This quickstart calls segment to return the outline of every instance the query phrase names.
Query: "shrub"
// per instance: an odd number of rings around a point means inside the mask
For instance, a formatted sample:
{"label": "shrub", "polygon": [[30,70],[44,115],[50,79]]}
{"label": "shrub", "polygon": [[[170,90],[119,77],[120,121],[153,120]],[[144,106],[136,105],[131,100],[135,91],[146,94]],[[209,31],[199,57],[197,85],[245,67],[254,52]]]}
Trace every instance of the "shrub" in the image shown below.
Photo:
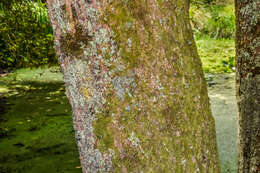
{"label": "shrub", "polygon": [[214,38],[233,38],[235,34],[235,21],[234,6],[233,4],[224,6],[225,5],[218,4],[217,5],[216,2],[209,5],[205,6],[196,5],[192,5],[190,9],[190,17],[196,39],[197,38],[207,35]]}
{"label": "shrub", "polygon": [[206,33],[203,33],[205,27],[208,22],[209,18],[210,20],[211,15],[207,8],[201,7],[202,6],[192,5],[190,8],[190,15],[191,23],[193,30],[195,38],[198,38],[204,35]]}
{"label": "shrub", "polygon": [[233,38],[235,33],[235,20],[234,7],[232,6],[225,6],[227,7],[221,6],[215,6],[211,7],[211,18],[209,19],[207,24],[204,29],[204,32],[208,34],[212,37],[217,38]]}
{"label": "shrub", "polygon": [[52,30],[49,23],[48,14],[45,4],[40,1],[35,2],[31,1],[18,1],[20,2],[10,3],[8,5],[4,3],[0,3],[0,50],[1,48],[0,57],[0,68],[4,68],[37,67],[43,65],[50,64],[56,64],[57,60],[53,46],[53,41]]}

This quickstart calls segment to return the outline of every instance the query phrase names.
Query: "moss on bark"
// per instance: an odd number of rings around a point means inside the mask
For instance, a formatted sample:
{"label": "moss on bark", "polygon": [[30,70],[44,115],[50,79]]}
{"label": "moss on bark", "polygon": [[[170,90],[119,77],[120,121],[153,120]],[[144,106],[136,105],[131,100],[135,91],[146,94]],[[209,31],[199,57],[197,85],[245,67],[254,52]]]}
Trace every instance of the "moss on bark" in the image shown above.
{"label": "moss on bark", "polygon": [[[82,163],[83,172],[197,172],[219,172],[214,120],[210,111],[205,81],[203,76],[202,69],[193,38],[188,15],[188,1],[176,0],[165,1],[157,0],[147,1],[143,0],[139,1],[135,0],[131,1],[120,0],[116,1],[79,1],[82,2],[53,0],[48,3],[52,25],[57,27],[55,31],[56,46],[67,87],[67,95],[72,105],[76,135]],[[63,14],[60,20],[57,12],[50,10],[57,6],[61,6],[67,3],[75,7],[78,19],[74,19],[82,26],[83,32],[93,36],[88,43],[81,43],[81,56],[67,49],[70,54],[65,55],[60,42],[63,35],[74,29],[68,17]]]}

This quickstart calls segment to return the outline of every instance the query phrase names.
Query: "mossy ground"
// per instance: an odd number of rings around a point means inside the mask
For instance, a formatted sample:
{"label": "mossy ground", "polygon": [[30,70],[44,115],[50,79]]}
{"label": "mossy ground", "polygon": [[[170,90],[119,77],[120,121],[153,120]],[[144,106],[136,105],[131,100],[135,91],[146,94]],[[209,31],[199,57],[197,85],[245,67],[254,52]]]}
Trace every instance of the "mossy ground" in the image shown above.
{"label": "mossy ground", "polygon": [[[72,173],[81,172],[79,158],[75,141],[70,106],[65,95],[64,87],[59,70],[53,68],[51,69],[22,69],[8,75],[0,78],[0,97],[7,97],[8,108],[7,113],[1,115],[0,128],[0,173],[14,173],[18,172],[29,173],[43,173],[47,172],[52,173]],[[198,50],[202,60],[204,71],[212,73],[221,72],[229,72],[233,69],[222,63],[227,60],[234,55],[234,42],[231,40],[216,40],[208,38],[204,38],[197,41]],[[223,137],[217,136],[217,140],[226,140],[217,142],[224,145],[219,147],[219,152],[226,155],[220,154],[220,159],[224,165],[222,165],[222,173],[231,173],[234,167],[234,161],[230,161],[231,165],[225,162],[226,158],[234,158],[235,152],[229,152],[232,141]],[[223,134],[218,131],[222,129],[217,127],[217,135]],[[227,131],[232,136],[234,131]],[[236,123],[234,119],[232,123]],[[226,122],[223,119],[221,121]]]}
{"label": "mossy ground", "polygon": [[9,75],[5,77],[0,77],[0,97],[7,96],[8,111],[3,115],[1,115],[0,130],[0,173],[14,173],[18,172],[27,173],[57,173],[79,173],[82,171],[78,168],[80,165],[76,144],[74,138],[74,132],[72,122],[71,110],[64,92],[64,88],[60,73],[52,73],[48,70],[43,70],[39,69],[35,70],[25,69]]}

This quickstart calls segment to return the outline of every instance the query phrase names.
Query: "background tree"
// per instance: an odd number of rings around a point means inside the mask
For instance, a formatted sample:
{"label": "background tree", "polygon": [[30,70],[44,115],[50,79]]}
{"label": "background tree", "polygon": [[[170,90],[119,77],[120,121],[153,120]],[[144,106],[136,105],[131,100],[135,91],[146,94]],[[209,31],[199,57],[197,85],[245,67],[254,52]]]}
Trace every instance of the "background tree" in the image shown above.
{"label": "background tree", "polygon": [[237,96],[239,111],[239,169],[238,167],[240,173],[255,173],[260,171],[260,1],[256,0],[250,0],[244,1],[236,0],[236,23],[237,27],[236,40],[236,50],[237,58],[236,56],[237,76]]}
{"label": "background tree", "polygon": [[49,0],[48,5],[50,20],[54,30],[55,46],[58,55],[66,86],[66,94],[72,106],[75,131],[83,172],[149,172],[219,172],[218,157],[217,153],[214,120],[211,114],[205,81],[203,76],[202,69],[193,38],[188,14],[189,0],[150,1],[140,0],[96,1],[74,0]]}

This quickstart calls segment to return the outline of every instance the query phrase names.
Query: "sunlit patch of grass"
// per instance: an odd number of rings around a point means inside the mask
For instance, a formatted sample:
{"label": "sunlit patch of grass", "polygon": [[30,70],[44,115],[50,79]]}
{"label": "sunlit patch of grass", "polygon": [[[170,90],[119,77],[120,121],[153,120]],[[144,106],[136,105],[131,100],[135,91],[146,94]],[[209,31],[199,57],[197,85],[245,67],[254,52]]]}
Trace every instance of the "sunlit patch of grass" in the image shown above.
{"label": "sunlit patch of grass", "polygon": [[217,73],[230,72],[234,72],[235,68],[235,45],[234,40],[228,39],[215,39],[208,37],[202,37],[196,41],[198,52],[203,64],[203,69],[205,73]]}
{"label": "sunlit patch of grass", "polygon": [[1,115],[0,130],[0,172],[17,173],[15,172],[32,173],[55,173],[59,172],[74,173],[79,173],[82,171],[77,167],[80,165],[77,147],[76,146],[73,127],[71,109],[65,94],[64,84],[63,84],[60,73],[50,72],[54,69],[23,69],[4,77],[0,78],[0,85],[5,85],[9,89],[8,93],[0,93],[0,96],[4,94],[7,98],[9,106],[7,113]]}
{"label": "sunlit patch of grass", "polygon": [[20,83],[33,81],[36,82],[62,82],[62,75],[60,72],[59,67],[55,66],[50,68],[45,67],[41,68],[36,68],[30,69],[32,68],[27,68],[19,69],[8,75],[0,78],[0,81],[4,81],[10,83]]}

